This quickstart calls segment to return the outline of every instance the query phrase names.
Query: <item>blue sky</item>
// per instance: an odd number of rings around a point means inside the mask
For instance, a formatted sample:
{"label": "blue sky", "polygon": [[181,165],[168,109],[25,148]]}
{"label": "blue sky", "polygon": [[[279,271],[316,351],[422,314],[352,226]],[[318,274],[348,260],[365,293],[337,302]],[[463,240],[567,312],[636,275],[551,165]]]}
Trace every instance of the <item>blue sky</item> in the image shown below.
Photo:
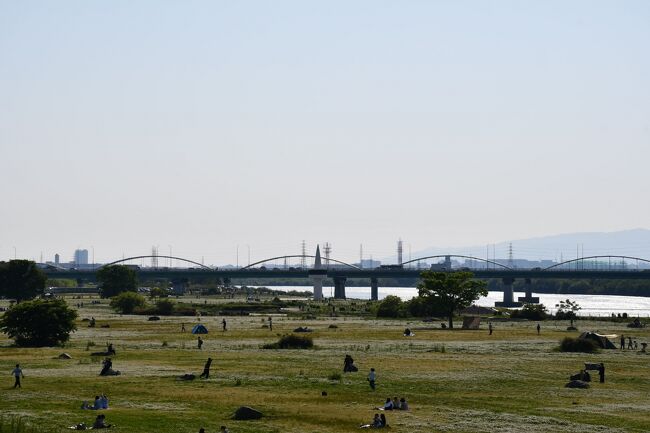
{"label": "blue sky", "polygon": [[76,247],[95,248],[98,261],[147,252],[153,246],[208,263],[234,262],[237,244],[243,252],[250,246],[253,260],[280,253],[297,253],[302,238],[310,245],[331,241],[334,258],[355,259],[360,245],[375,257],[392,255],[399,236],[415,250],[433,246],[479,245],[548,234],[647,227],[650,147],[650,3],[643,1],[362,1],[292,2],[212,1],[18,2],[0,1],[0,230],[0,259],[17,255],[32,258],[60,253],[67,260]]}

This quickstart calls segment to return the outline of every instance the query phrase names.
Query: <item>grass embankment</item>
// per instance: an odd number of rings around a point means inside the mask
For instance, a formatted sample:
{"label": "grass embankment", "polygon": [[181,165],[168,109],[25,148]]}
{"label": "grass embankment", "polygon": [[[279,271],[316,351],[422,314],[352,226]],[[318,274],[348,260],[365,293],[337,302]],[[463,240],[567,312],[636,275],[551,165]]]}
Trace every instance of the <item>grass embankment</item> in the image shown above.
{"label": "grass embankment", "polygon": [[[0,337],[0,371],[5,372],[4,384],[0,383],[0,413],[24,415],[34,426],[58,426],[60,431],[79,422],[91,423],[97,412],[79,410],[82,400],[92,400],[97,393],[106,393],[111,399],[106,421],[117,424],[117,431],[137,433],[197,432],[201,426],[211,433],[225,423],[233,433],[250,432],[354,432],[360,423],[369,422],[386,397],[406,397],[413,409],[408,412],[386,413],[393,432],[427,432],[647,432],[650,425],[650,356],[635,352],[614,350],[591,354],[557,352],[560,339],[579,334],[566,331],[567,322],[542,322],[542,335],[537,335],[534,322],[498,322],[491,337],[485,329],[474,331],[417,329],[431,325],[411,320],[390,321],[349,317],[310,319],[274,317],[271,332],[260,317],[227,317],[229,331],[221,332],[220,317],[204,317],[200,319],[209,329],[202,351],[196,348],[196,337],[188,333],[197,318],[166,317],[151,323],[144,316],[121,316],[111,313],[106,304],[87,305],[80,310],[80,317],[96,317],[97,328],[88,328],[86,323],[79,322],[79,328],[66,348],[21,349],[13,347],[4,335]],[[593,383],[588,390],[564,389],[569,374],[577,372],[585,362],[604,362],[607,368],[607,383]],[[299,326],[311,327],[315,348],[305,350],[263,350],[261,346],[275,341]],[[650,340],[650,330],[625,328],[625,323],[577,321],[579,329],[631,335],[640,342]],[[89,357],[90,351],[101,350],[108,341],[118,350],[113,364],[123,375],[115,377],[98,377],[100,360]],[[243,404],[262,410],[266,416],[260,421],[230,421],[231,412]],[[207,356],[214,358],[210,380],[176,381],[174,377],[186,373],[200,373]],[[21,390],[13,390],[9,373],[17,361],[22,364],[26,376]],[[351,353],[360,372],[343,374],[340,381],[334,373],[342,371],[344,354]],[[377,370],[377,391],[371,392],[365,378],[371,366]],[[402,337],[402,330],[408,326],[417,334],[412,338]],[[63,351],[73,356],[72,360],[54,359]],[[188,332],[179,332],[183,321]],[[86,350],[89,341],[96,344]]]}

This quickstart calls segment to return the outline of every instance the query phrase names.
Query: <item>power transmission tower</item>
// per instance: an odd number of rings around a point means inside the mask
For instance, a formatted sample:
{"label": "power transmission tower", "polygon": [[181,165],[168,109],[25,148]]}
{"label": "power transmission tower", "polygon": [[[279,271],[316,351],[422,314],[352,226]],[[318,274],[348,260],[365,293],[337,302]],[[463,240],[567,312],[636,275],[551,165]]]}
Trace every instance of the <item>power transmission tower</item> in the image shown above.
{"label": "power transmission tower", "polygon": [[403,261],[403,243],[401,239],[399,239],[397,245],[397,263],[398,265],[402,265]]}
{"label": "power transmission tower", "polygon": [[300,265],[301,263],[301,268],[306,268],[306,243],[304,239],[301,244],[301,258]]}
{"label": "power transmission tower", "polygon": [[158,268],[158,249],[156,246],[152,246],[151,253],[151,267],[154,268]]}
{"label": "power transmission tower", "polygon": [[325,261],[326,265],[329,265],[329,260],[331,255],[331,251],[332,249],[331,245],[329,242],[325,242],[324,247],[324,251]]}
{"label": "power transmission tower", "polygon": [[508,263],[508,265],[511,268],[515,267],[514,266],[513,254],[513,250],[512,243],[509,243]]}

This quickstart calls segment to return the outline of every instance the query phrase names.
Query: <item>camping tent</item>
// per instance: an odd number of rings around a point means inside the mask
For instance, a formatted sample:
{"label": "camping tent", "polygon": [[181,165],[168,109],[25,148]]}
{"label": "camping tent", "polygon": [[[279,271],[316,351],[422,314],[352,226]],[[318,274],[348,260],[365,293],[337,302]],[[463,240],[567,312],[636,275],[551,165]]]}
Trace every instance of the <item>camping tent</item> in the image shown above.
{"label": "camping tent", "polygon": [[[582,333],[579,337],[581,339],[587,339],[595,341],[598,345],[600,347],[604,349],[616,349],[615,345],[608,339],[608,336],[597,334],[597,333],[587,331]],[[610,337],[616,337],[614,336],[609,336]]]}
{"label": "camping tent", "polygon": [[202,324],[196,324],[192,329],[192,334],[207,334],[208,332],[207,328]]}

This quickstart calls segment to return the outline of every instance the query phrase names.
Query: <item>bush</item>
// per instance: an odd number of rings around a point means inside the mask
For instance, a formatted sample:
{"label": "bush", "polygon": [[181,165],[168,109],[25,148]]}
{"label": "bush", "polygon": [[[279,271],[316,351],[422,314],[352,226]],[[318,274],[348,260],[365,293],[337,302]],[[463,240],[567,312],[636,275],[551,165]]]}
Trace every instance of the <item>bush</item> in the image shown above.
{"label": "bush", "polygon": [[0,329],[13,339],[18,346],[37,347],[60,345],[68,341],[70,333],[76,329],[75,321],[77,317],[77,312],[68,307],[64,300],[36,300],[22,302],[11,307],[0,319]]}
{"label": "bush", "polygon": [[574,352],[591,353],[595,353],[599,351],[599,347],[595,341],[588,339],[575,338],[569,337],[565,337],[560,344],[560,352]]}
{"label": "bush", "polygon": [[289,334],[281,337],[278,341],[279,342],[267,344],[262,347],[265,349],[308,349],[313,347],[313,341],[311,337],[306,335],[299,335]]}
{"label": "bush", "polygon": [[524,304],[520,310],[515,310],[511,311],[511,318],[521,318],[531,320],[545,320],[548,315],[548,311],[546,307],[542,304]]}
{"label": "bush", "polygon": [[134,292],[126,291],[128,292],[123,292],[116,296],[111,299],[110,304],[111,308],[118,312],[122,314],[132,314],[136,308],[143,307],[145,304],[145,298],[142,296]]}
{"label": "bush", "polygon": [[[397,296],[390,295],[383,299],[378,305],[377,311],[376,313],[377,317],[383,317],[394,318],[401,317],[405,316],[404,304],[401,299]],[[342,311],[342,307],[340,310]]]}
{"label": "bush", "polygon": [[174,310],[175,303],[172,300],[168,299],[160,299],[156,304],[156,313],[162,315],[167,316],[172,314]]}

